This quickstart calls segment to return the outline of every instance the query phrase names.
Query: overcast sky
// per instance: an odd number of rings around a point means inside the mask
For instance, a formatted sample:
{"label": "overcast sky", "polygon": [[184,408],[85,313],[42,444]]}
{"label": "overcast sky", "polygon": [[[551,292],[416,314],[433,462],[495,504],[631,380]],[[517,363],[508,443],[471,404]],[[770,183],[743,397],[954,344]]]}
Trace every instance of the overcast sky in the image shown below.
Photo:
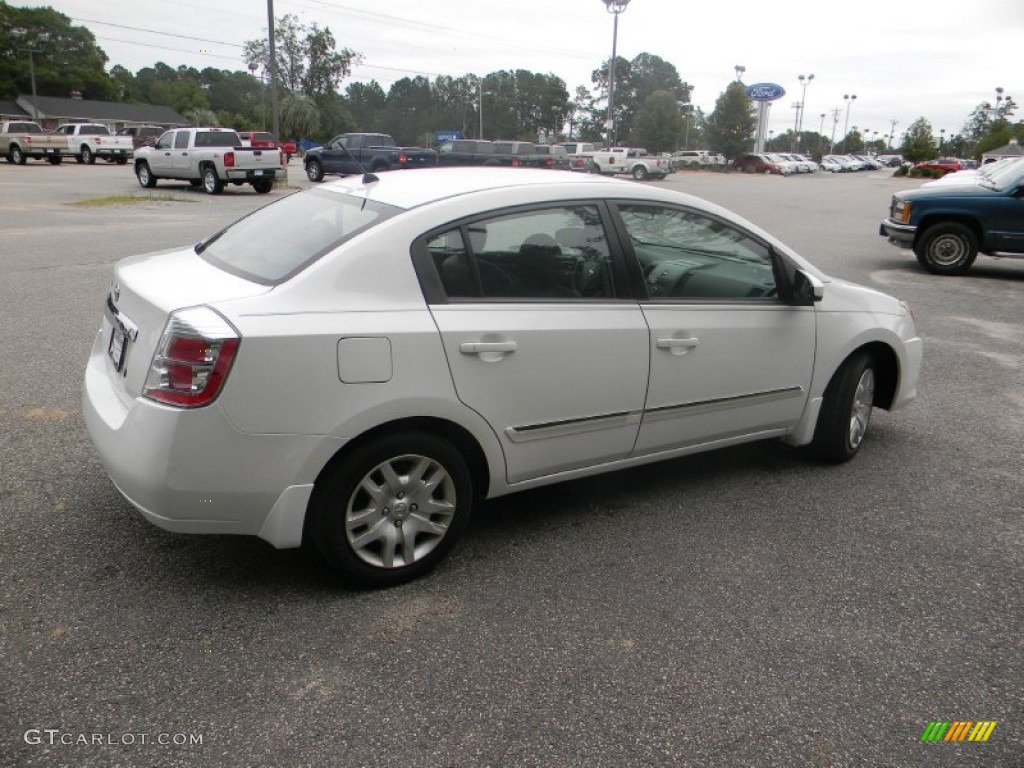
{"label": "overcast sky", "polygon": [[[802,97],[798,74],[815,75],[806,90],[804,129],[832,133],[834,109],[839,111],[836,136],[841,135],[849,113],[849,124],[884,136],[895,119],[897,139],[910,123],[922,116],[948,136],[960,132],[971,111],[983,100],[994,102],[998,85],[1017,101],[1024,101],[1024,0],[977,0],[969,4],[903,0],[868,0],[834,3],[824,0],[691,2],[687,0],[633,0],[618,21],[618,54],[629,59],[644,51],[670,61],[694,88],[692,100],[708,113],[740,64],[745,67],[744,83],[778,83],[788,92],[772,107],[770,128],[778,134],[794,126],[795,105]],[[571,95],[611,53],[614,21],[601,0],[443,0],[274,0],[274,15],[295,14],[301,21],[329,27],[339,45],[362,53],[363,63],[354,69],[351,80],[377,80],[385,90],[400,77],[478,74],[522,68],[561,76]],[[119,63],[133,72],[162,60],[165,64],[243,70],[242,44],[267,33],[267,3],[263,0],[145,2],[141,0],[7,0],[14,6],[51,6],[92,31],[109,58],[108,68]]]}

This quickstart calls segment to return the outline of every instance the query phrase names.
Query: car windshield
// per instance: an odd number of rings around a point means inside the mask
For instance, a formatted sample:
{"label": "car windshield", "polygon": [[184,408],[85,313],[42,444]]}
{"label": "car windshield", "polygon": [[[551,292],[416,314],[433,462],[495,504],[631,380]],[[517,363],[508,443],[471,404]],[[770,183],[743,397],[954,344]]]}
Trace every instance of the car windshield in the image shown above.
{"label": "car windshield", "polygon": [[196,245],[194,251],[214,266],[249,280],[268,285],[277,285],[287,280],[344,242],[398,213],[401,209],[355,196],[315,189],[290,195],[252,213]]}
{"label": "car windshield", "polygon": [[1014,186],[1024,183],[1024,161],[1018,161],[1001,168],[990,174],[986,174],[981,183],[984,186],[998,191],[1002,191]]}

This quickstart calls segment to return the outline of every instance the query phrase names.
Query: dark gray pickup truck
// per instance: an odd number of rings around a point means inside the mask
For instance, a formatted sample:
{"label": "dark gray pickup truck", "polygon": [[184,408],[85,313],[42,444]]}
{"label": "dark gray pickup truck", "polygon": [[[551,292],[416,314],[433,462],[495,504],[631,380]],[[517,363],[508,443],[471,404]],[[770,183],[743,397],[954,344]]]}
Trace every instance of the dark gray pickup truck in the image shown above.
{"label": "dark gray pickup truck", "polygon": [[1024,257],[1024,158],[988,174],[981,173],[968,183],[949,183],[903,191],[893,195],[889,216],[880,224],[880,234],[899,247],[913,249],[919,262],[930,272],[947,275],[960,275],[968,271],[979,253],[995,257]]}
{"label": "dark gray pickup truck", "polygon": [[326,146],[309,149],[304,157],[304,166],[307,176],[311,181],[320,182],[326,174],[348,175],[360,173],[435,166],[438,161],[437,153],[431,149],[397,146],[390,135],[377,133],[347,133],[334,137]]}

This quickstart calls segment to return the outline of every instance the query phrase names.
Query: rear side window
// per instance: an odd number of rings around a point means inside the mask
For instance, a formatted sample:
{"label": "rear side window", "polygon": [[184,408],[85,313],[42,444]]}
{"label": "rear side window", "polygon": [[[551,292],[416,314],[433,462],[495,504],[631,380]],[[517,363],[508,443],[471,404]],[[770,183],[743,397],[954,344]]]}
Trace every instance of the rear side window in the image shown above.
{"label": "rear side window", "polygon": [[615,294],[610,253],[598,208],[588,205],[570,205],[521,212],[473,222],[432,237],[426,244],[448,298],[487,300],[588,300],[613,298]]}
{"label": "rear side window", "polygon": [[249,280],[268,285],[274,285],[284,282],[344,242],[402,211],[402,209],[356,197],[314,189],[285,197],[256,211],[197,245],[196,252],[213,265]]}

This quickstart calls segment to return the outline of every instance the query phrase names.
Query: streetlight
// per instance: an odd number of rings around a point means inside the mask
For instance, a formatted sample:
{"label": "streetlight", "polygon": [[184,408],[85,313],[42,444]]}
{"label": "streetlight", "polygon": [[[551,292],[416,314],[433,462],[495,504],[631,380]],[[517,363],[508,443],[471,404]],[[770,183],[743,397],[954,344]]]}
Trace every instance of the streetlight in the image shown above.
{"label": "streetlight", "polygon": [[944,143],[944,136],[946,129],[941,127],[940,133],[939,155],[942,156]]}
{"label": "streetlight", "polygon": [[617,35],[618,17],[626,8],[631,0],[601,0],[606,6],[606,10],[614,16],[613,30],[613,37],[612,56],[609,69],[609,105],[608,128],[608,138],[609,146],[614,146],[615,132],[614,97],[615,75],[615,63],[617,55]]}
{"label": "streetlight", "polygon": [[800,104],[800,108],[798,112],[797,137],[796,141],[798,150],[800,146],[800,132],[802,131],[803,117],[806,100],[806,91],[807,87],[814,78],[815,74],[811,74],[805,77],[802,73],[797,77],[802,86],[802,94]]}
{"label": "streetlight", "polygon": [[741,65],[734,65],[734,69],[736,73],[736,78],[737,82],[741,81],[743,73],[745,72],[745,67]]}
{"label": "streetlight", "polygon": [[845,154],[848,131],[850,109],[853,102],[857,97],[854,93],[854,95],[844,94],[843,98],[846,103],[846,116],[844,124],[844,132],[841,154]]}
{"label": "streetlight", "polygon": [[[260,83],[261,103],[261,122],[260,124],[261,130],[266,130],[266,104],[264,78],[266,72],[265,70],[259,74]],[[248,63],[248,68],[255,79],[256,76],[256,71],[259,65],[255,61]]]}

